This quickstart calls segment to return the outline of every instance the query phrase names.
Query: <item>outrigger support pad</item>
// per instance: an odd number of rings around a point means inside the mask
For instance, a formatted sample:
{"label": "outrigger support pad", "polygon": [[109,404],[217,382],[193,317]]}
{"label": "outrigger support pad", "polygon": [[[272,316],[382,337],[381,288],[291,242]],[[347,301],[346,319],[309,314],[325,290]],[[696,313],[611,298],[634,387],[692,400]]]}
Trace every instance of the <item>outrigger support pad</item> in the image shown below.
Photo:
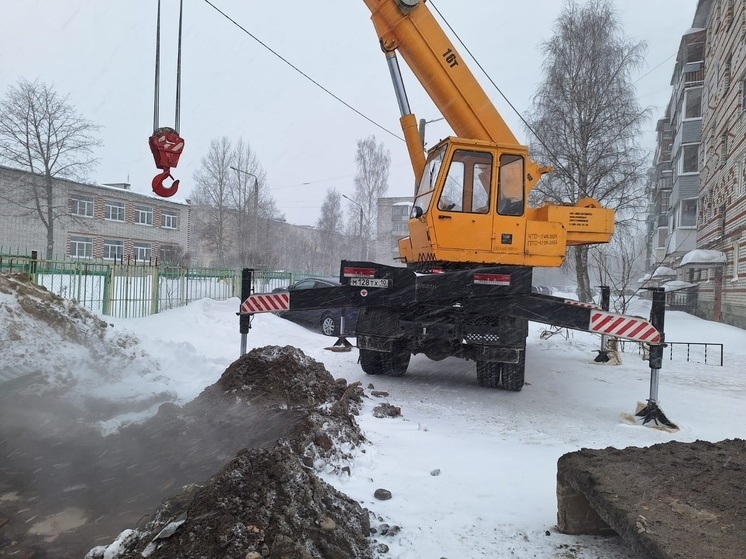
{"label": "outrigger support pad", "polygon": [[353,346],[346,338],[345,318],[346,312],[346,308],[341,309],[340,322],[339,335],[337,341],[331,346],[325,348],[325,349],[336,352],[350,352]]}
{"label": "outrigger support pad", "polygon": [[344,352],[351,351],[353,346],[344,336],[340,336],[334,344],[326,349],[337,352]]}
{"label": "outrigger support pad", "polygon": [[635,414],[636,417],[642,418],[642,425],[645,425],[650,422],[654,422],[657,425],[662,425],[671,429],[678,429],[677,425],[670,421],[664,413],[659,407],[656,401],[649,399],[647,405]]}
{"label": "outrigger support pad", "polygon": [[662,425],[670,429],[678,429],[677,425],[670,421],[659,407],[657,403],[658,399],[659,377],[662,366],[665,343],[664,325],[665,309],[665,291],[661,288],[653,288],[650,322],[660,333],[661,337],[660,343],[650,346],[649,364],[651,369],[649,397],[645,406],[634,415],[643,419],[642,425],[653,422],[657,425]]}

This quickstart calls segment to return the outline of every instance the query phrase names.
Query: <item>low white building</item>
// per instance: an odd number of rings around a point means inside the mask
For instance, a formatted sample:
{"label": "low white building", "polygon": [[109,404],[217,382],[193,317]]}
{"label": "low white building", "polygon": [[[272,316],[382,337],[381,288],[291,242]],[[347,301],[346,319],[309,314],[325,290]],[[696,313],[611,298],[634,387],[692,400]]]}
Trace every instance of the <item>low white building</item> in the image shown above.
{"label": "low white building", "polygon": [[70,258],[105,261],[170,261],[181,254],[188,254],[190,246],[191,208],[188,203],[130,191],[130,184],[95,185],[80,183],[63,179],[53,179],[53,205],[48,213],[45,206],[41,216],[35,208],[33,191],[42,184],[43,176],[7,167],[0,167],[0,252],[36,252],[44,259],[48,246],[46,219],[51,214],[53,223],[52,254],[55,259]]}

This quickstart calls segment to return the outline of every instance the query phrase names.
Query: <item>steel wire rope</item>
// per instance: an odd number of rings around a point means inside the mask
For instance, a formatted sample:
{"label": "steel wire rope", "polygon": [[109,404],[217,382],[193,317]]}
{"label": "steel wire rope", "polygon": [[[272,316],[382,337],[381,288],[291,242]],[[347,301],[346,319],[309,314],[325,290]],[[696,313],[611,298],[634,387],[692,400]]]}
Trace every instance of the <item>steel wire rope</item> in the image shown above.
{"label": "steel wire rope", "polygon": [[342,99],[303,71],[273,49],[253,34],[231,17],[216,6],[209,0],[203,0],[210,6],[221,15],[258,43],[272,54],[316,86],[342,104],[375,126],[394,137],[404,142],[403,138],[372,119]]}
{"label": "steel wire rope", "polygon": [[[160,50],[161,10],[161,1],[158,0],[157,6],[156,41],[155,71],[154,82],[154,117],[153,130],[159,129],[159,114],[160,72]],[[182,44],[183,8],[183,0],[180,0],[180,6],[178,30],[177,63],[175,109],[175,124],[174,128],[178,134],[180,127],[181,76]]]}

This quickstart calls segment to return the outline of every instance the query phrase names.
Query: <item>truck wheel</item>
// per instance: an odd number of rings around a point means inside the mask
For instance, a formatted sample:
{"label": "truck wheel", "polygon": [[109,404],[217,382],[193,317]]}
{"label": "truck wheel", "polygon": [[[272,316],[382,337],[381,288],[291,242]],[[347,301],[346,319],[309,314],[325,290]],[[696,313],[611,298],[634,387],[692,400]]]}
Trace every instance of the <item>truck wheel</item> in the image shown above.
{"label": "truck wheel", "polygon": [[359,350],[360,361],[361,367],[365,373],[372,375],[379,375],[383,373],[382,357],[383,353],[371,350],[363,349]]}
{"label": "truck wheel", "polygon": [[336,320],[333,316],[329,314],[325,314],[322,318],[320,326],[321,326],[321,331],[324,335],[329,336],[338,336],[339,328]]}
{"label": "truck wheel", "polygon": [[381,353],[382,358],[381,358],[383,373],[388,376],[397,377],[405,374],[410,360],[411,354],[408,349],[398,344],[394,344],[394,348],[392,352],[385,352]]}
{"label": "truck wheel", "polygon": [[521,391],[525,383],[525,352],[521,352],[519,362],[517,363],[502,363],[502,380],[503,388],[508,391]]}
{"label": "truck wheel", "polygon": [[501,364],[496,362],[487,362],[477,361],[476,366],[477,377],[478,385],[487,388],[500,388]]}

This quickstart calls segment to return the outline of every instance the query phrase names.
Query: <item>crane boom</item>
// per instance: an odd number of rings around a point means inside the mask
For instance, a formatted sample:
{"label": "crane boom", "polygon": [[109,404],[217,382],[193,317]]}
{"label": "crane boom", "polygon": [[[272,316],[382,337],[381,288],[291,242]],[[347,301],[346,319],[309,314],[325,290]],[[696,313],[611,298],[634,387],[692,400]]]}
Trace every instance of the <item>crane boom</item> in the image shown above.
{"label": "crane boom", "polygon": [[417,0],[364,0],[372,15],[372,20],[384,52],[398,51],[453,130],[459,137],[488,141],[502,145],[517,145],[518,141],[456,50],[423,1]]}

